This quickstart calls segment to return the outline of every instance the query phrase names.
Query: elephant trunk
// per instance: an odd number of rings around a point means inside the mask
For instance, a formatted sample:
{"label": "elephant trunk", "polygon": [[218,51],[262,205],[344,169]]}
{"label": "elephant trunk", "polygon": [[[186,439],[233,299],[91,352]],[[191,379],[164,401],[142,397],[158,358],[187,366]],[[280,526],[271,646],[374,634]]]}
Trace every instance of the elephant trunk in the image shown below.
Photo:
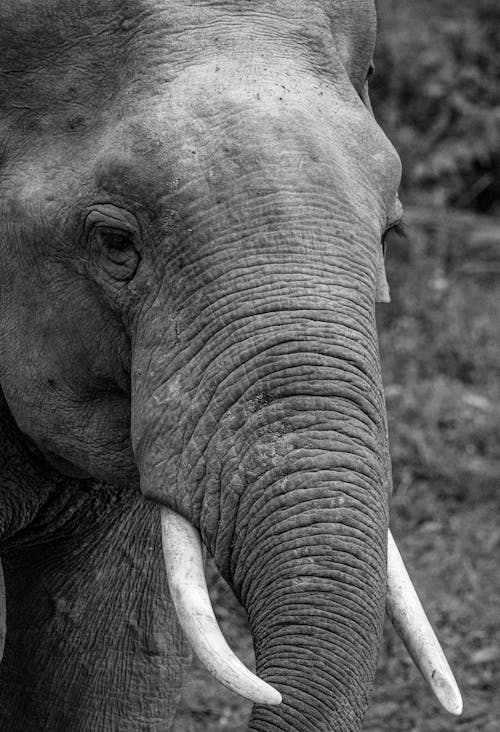
{"label": "elephant trunk", "polygon": [[[338,433],[321,435],[330,448],[307,456],[307,448],[297,449],[298,455],[288,455],[289,473],[259,492],[259,498],[243,498],[233,548],[233,585],[248,614],[255,646],[258,675],[280,690],[284,701],[280,707],[255,706],[250,730],[358,730],[370,694],[381,632],[385,595],[385,538],[387,531],[387,515],[382,460],[355,439],[340,447]],[[304,433],[304,445],[315,439]]]}
{"label": "elephant trunk", "polygon": [[[283,694],[283,704],[273,708],[256,705],[250,729],[257,730],[358,730],[371,688],[381,631],[385,599],[385,556],[388,519],[387,506],[390,477],[383,404],[373,329],[366,313],[349,329],[291,310],[260,317],[257,334],[267,333],[261,344],[250,337],[242,349],[233,329],[229,343],[204,364],[199,387],[192,386],[198,365],[173,375],[167,383],[149,392],[146,407],[135,410],[136,450],[144,492],[178,512],[201,530],[203,540],[248,613],[255,645],[258,674]],[[153,362],[137,382],[137,394],[159,367]],[[347,307],[337,304],[336,321],[344,319]]]}

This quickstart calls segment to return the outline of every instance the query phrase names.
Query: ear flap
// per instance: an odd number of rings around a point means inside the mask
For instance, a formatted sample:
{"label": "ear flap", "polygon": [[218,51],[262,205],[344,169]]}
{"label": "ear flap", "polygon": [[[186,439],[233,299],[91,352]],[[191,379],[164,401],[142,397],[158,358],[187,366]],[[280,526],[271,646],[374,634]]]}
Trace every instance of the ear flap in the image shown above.
{"label": "ear flap", "polygon": [[384,254],[381,247],[377,256],[376,265],[375,299],[375,302],[381,302],[386,303],[390,302],[390,293],[386,275],[385,267]]}

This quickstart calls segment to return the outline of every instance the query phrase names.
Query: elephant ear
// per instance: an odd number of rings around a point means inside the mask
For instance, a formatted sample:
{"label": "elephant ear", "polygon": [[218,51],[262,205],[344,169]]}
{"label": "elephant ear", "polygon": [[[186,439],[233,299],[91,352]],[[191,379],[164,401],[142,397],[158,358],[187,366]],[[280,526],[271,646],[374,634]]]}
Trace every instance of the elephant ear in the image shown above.
{"label": "elephant ear", "polygon": [[2,565],[0,560],[0,662],[2,658],[4,650],[6,633],[6,596],[3,569]]}
{"label": "elephant ear", "polygon": [[375,297],[375,301],[378,302],[386,303],[390,302],[390,293],[386,275],[384,253],[381,249],[377,256],[376,267]]}

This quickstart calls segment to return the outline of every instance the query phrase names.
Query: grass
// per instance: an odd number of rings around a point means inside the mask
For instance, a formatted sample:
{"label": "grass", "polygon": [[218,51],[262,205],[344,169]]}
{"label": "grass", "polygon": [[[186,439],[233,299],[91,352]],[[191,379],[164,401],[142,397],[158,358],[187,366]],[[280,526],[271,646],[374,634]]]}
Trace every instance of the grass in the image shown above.
{"label": "grass", "polygon": [[[374,692],[364,729],[373,732],[496,732],[500,727],[500,575],[500,499],[497,491],[500,462],[500,221],[440,209],[408,211],[409,238],[389,242],[387,265],[393,303],[379,307],[380,344],[391,437],[395,493],[392,502],[392,528],[421,597],[442,642],[464,696],[465,714],[457,720],[440,710],[389,624],[385,630]],[[243,732],[251,706],[217,684],[195,662],[174,727],[175,732]],[[246,664],[252,664],[252,646],[243,613],[212,565],[208,571],[214,605],[227,639]]]}

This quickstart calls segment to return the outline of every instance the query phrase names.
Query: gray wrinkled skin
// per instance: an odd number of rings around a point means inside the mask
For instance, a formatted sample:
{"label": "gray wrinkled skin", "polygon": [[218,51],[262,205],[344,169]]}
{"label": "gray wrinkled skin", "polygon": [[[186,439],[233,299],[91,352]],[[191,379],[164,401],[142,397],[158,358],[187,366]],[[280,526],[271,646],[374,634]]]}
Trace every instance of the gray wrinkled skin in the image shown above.
{"label": "gray wrinkled skin", "polygon": [[255,643],[258,673],[283,693],[281,707],[254,709],[249,730],[358,731],[372,685],[383,616],[390,470],[374,313],[374,300],[385,297],[381,237],[396,218],[400,161],[371,115],[366,85],[375,39],[375,9],[370,0],[198,0],[82,0],[4,0],[0,6],[0,399],[1,458],[0,545],[7,595],[7,637],[0,677],[0,727],[6,732],[167,730],[172,722],[188,653],[174,617],[161,566],[157,503],[173,507],[201,530],[202,538],[248,613]]}

